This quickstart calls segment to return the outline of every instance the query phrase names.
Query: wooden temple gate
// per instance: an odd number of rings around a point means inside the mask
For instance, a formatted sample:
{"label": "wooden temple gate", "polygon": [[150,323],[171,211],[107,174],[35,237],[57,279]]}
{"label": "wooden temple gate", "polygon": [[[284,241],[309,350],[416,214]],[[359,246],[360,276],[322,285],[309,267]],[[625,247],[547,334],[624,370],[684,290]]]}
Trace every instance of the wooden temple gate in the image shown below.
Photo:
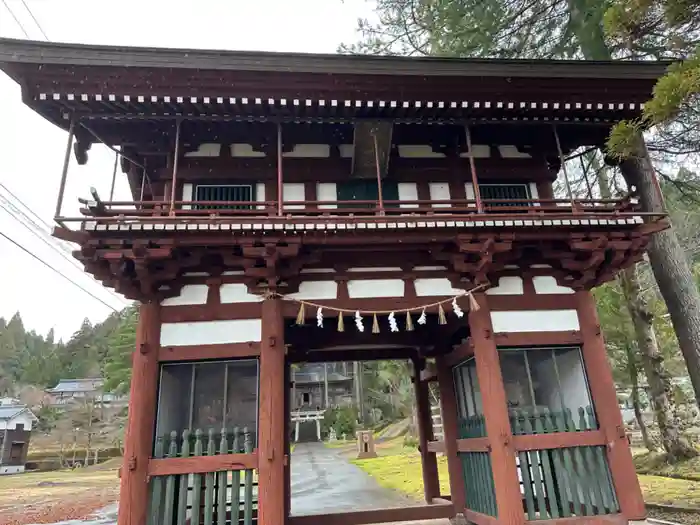
{"label": "wooden temple gate", "polygon": [[[68,133],[53,235],[78,246],[74,255],[97,280],[141,304],[120,487],[119,525],[353,525],[450,517],[481,525],[543,523],[558,525],[620,525],[646,517],[590,290],[641,259],[651,235],[667,227],[664,215],[641,210],[634,191],[619,199],[575,198],[568,183],[565,157],[582,147],[603,145],[613,123],[637,117],[666,64],[453,60],[138,49],[0,40],[0,68],[21,84],[24,102]],[[291,362],[361,361],[376,359],[409,359],[413,362],[425,505],[314,516],[290,516],[289,369]],[[133,201],[113,201],[116,161],[108,202],[93,189],[76,218],[62,214],[71,153],[84,165],[93,142],[114,149],[129,180]],[[438,382],[443,440],[434,439],[429,382]],[[450,494],[440,493],[436,453],[447,457]],[[562,169],[568,191],[566,199],[555,198],[553,184]]]}

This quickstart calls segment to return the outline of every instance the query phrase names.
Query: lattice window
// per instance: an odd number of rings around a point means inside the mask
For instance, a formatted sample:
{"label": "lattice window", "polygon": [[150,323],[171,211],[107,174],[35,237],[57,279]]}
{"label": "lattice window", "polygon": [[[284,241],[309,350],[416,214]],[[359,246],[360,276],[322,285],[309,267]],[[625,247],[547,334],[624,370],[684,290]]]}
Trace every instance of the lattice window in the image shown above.
{"label": "lattice window", "polygon": [[226,203],[219,205],[214,204],[200,205],[196,205],[196,209],[251,209],[253,205],[247,204],[238,205],[231,203],[238,202],[252,202],[255,198],[252,185],[197,185],[195,189],[195,201],[210,201]]}
{"label": "lattice window", "polygon": [[482,200],[487,201],[485,205],[487,209],[499,207],[519,207],[531,205],[530,203],[518,202],[511,202],[515,200],[524,200],[531,199],[531,194],[529,185],[525,184],[480,184],[479,189]]}

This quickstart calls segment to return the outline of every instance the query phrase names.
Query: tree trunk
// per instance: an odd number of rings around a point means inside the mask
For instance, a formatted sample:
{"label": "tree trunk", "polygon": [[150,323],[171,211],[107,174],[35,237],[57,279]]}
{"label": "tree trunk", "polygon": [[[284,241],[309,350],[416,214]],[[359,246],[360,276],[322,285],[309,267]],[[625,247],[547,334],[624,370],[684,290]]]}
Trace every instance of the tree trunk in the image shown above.
{"label": "tree trunk", "polygon": [[691,447],[681,434],[678,422],[674,416],[675,412],[669,375],[664,364],[664,359],[659,350],[655,333],[652,323],[654,317],[642,293],[636,270],[633,266],[624,270],[620,275],[620,280],[636,334],[642,364],[650,389],[652,406],[656,421],[659,427],[661,443],[666,453],[669,462],[674,462],[699,455],[697,451]]}
{"label": "tree trunk", "polygon": [[[670,317],[694,390],[696,402],[700,407],[700,296],[692,275],[685,253],[672,228],[653,235],[648,247],[648,254],[654,276],[667,307]],[[623,175],[629,184],[636,186],[644,212],[664,213],[663,203],[654,181],[656,176],[645,146],[640,136],[641,155],[624,160],[620,166]]]}
{"label": "tree trunk", "polygon": [[638,371],[635,352],[633,345],[627,345],[626,350],[629,376],[632,388],[632,403],[636,421],[637,421],[645,447],[651,452],[656,451],[656,446],[650,436],[648,429],[644,420],[641,405],[639,392]]}

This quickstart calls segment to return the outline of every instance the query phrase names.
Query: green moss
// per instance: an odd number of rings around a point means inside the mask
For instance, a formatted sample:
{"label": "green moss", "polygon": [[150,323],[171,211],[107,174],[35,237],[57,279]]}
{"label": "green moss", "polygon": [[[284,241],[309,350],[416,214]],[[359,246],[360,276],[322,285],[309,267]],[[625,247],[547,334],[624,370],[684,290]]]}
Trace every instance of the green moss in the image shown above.
{"label": "green moss", "polygon": [[639,480],[644,496],[645,502],[652,503],[700,508],[700,482],[687,480],[675,479],[659,476],[639,475]]}
{"label": "green moss", "polygon": [[635,455],[634,460],[636,469],[639,474],[645,474],[657,476],[663,476],[700,482],[700,456],[673,464],[667,464],[664,453],[648,453]]}
{"label": "green moss", "polygon": [[[375,458],[370,459],[354,460],[353,463],[376,479],[381,486],[398,491],[418,501],[423,500],[423,488],[420,453],[412,449],[405,449],[400,453],[388,454]],[[438,465],[441,493],[450,494],[446,457],[438,457]]]}

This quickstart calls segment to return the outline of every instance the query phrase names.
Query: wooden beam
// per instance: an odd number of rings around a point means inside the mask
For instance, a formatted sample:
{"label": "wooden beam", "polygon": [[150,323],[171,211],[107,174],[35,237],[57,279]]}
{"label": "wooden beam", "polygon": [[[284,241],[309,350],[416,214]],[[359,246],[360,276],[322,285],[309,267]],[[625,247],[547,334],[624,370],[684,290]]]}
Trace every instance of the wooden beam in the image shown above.
{"label": "wooden beam", "polygon": [[194,345],[172,346],[160,347],[158,351],[158,359],[160,362],[183,361],[188,361],[210,359],[224,359],[254,357],[260,356],[260,343],[254,342],[246,342],[244,343],[210,344],[202,345]]}
{"label": "wooden beam", "polygon": [[383,523],[450,518],[455,517],[455,510],[452,504],[432,504],[434,505],[415,506],[396,508],[370,510],[320,515],[298,516],[292,516],[285,522],[291,525],[326,525],[330,524],[337,525],[361,525]]}
{"label": "wooden beam", "polygon": [[528,451],[554,449],[563,448],[596,446],[605,445],[606,441],[604,433],[598,429],[593,431],[575,432],[560,432],[548,434],[543,434],[521,435],[513,436],[514,447],[516,451]]}
{"label": "wooden beam", "polygon": [[490,455],[499,520],[510,525],[522,524],[524,519],[517,467],[510,443],[512,435],[507,409],[507,400],[501,371],[498,351],[493,333],[490,314],[485,294],[479,293],[473,295],[481,308],[469,311],[469,321],[473,343],[478,350],[475,354],[477,375],[481,392],[486,431],[491,449]]}
{"label": "wooden beam", "polygon": [[[484,514],[469,510],[465,510],[465,517],[468,523],[471,523],[475,525],[501,525],[501,521],[498,518]],[[549,521],[547,521],[548,525],[549,525]]]}
{"label": "wooden beam", "polygon": [[262,304],[262,324],[263,328],[260,358],[260,369],[258,469],[259,483],[259,525],[279,525],[285,523],[285,474],[284,469],[285,457],[285,421],[288,415],[285,411],[285,397],[288,386],[285,382],[285,352],[282,301],[278,298],[266,298]]}
{"label": "wooden beam", "polygon": [[480,437],[480,438],[458,439],[458,448],[459,452],[487,452],[490,450],[489,439],[486,437]]}
{"label": "wooden beam", "polygon": [[583,339],[582,354],[592,399],[599,424],[607,442],[607,457],[621,512],[629,520],[644,520],[646,516],[646,509],[633,462],[625,430],[617,400],[615,387],[600,324],[597,316],[595,303],[591,294],[585,290],[576,293],[578,315]]}
{"label": "wooden beam", "polygon": [[121,481],[120,494],[129,505],[120,506],[118,514],[118,525],[129,525],[133,523],[146,523],[149,504],[149,494],[147,477],[157,410],[157,397],[159,365],[157,352],[160,336],[159,304],[154,302],[141,305],[136,337],[136,346],[132,361],[132,374],[127,426],[125,436],[124,462],[121,471]]}
{"label": "wooden beam", "polygon": [[249,454],[229,454],[210,456],[195,456],[180,458],[150,459],[148,465],[148,476],[161,476],[185,474],[191,473],[196,474],[203,474],[213,472],[256,469],[258,466],[258,460],[257,453]]}
{"label": "wooden beam", "polygon": [[432,415],[430,400],[429,384],[420,380],[420,374],[422,370],[420,363],[425,363],[425,361],[414,360],[414,388],[416,403],[416,417],[418,426],[419,440],[419,448],[421,456],[422,472],[424,491],[424,495],[426,503],[432,503],[433,499],[440,495],[438,468],[436,454],[430,450],[428,445],[434,438]]}
{"label": "wooden beam", "polygon": [[552,332],[518,332],[496,333],[493,336],[498,346],[517,346],[540,345],[544,346],[553,345],[579,345],[584,341],[580,331],[554,331]]}

